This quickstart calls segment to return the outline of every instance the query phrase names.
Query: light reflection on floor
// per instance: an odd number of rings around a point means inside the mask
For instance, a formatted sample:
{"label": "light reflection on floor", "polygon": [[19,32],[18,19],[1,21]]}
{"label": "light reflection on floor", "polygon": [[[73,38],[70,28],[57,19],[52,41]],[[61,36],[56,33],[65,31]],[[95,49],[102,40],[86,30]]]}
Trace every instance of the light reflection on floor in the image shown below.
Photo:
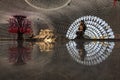
{"label": "light reflection on floor", "polygon": [[77,41],[78,42],[73,41],[69,41],[67,45],[66,45],[68,50],[70,54],[75,60],[76,61],[79,63],[87,65],[95,65],[100,63],[106,59],[111,53],[113,49],[115,44],[113,43],[115,42],[105,42],[107,41],[103,42],[95,41],[96,42],[91,42]]}
{"label": "light reflection on floor", "polygon": [[[86,80],[109,80],[118,80],[120,77],[119,78],[120,72],[119,74],[120,69],[120,65],[119,60],[120,62],[120,56],[119,51],[120,53],[120,46],[117,44],[120,44],[120,42],[94,42],[90,41],[86,42],[72,41],[64,43],[47,44],[43,43],[27,42],[3,41],[5,42],[1,41],[0,44],[0,80],[57,80],[81,80],[79,79]],[[44,44],[44,48],[43,46]]]}

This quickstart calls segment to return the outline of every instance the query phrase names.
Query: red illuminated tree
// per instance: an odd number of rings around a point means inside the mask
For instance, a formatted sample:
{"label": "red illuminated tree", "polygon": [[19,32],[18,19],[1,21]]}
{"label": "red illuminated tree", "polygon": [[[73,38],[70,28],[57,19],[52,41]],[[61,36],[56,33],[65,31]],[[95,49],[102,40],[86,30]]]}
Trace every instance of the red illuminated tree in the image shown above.
{"label": "red illuminated tree", "polygon": [[12,17],[14,18],[10,18],[9,21],[9,26],[8,31],[9,33],[13,33],[17,34],[17,40],[23,40],[23,34],[27,34],[31,33],[32,29],[31,28],[31,23],[26,17],[26,16],[19,15],[15,15],[15,16]]}
{"label": "red illuminated tree", "polygon": [[116,6],[117,1],[120,1],[120,0],[114,0],[114,1],[113,5]]}

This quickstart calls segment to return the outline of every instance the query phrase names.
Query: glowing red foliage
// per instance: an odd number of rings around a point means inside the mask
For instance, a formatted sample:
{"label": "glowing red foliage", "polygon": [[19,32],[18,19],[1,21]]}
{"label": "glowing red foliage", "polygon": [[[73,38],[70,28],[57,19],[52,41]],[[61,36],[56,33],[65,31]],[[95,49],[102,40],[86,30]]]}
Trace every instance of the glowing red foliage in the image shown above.
{"label": "glowing red foliage", "polygon": [[[27,19],[25,17],[19,16],[16,17],[15,15],[14,17],[9,19],[9,23],[8,32],[11,33],[18,33],[18,32],[26,34],[29,33],[31,33],[32,29],[31,28],[31,22]],[[22,18],[19,18],[20,17]]]}

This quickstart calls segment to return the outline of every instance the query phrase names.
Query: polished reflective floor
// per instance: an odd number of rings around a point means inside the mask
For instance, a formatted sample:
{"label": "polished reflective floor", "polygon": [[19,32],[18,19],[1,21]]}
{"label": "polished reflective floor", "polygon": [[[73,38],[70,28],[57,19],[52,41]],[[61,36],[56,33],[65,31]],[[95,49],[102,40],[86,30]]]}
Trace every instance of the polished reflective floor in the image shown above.
{"label": "polished reflective floor", "polygon": [[120,76],[120,53],[119,55],[120,49],[120,42],[102,41],[78,41],[58,42],[54,43],[36,42],[31,42],[23,41],[25,42],[19,41],[0,41],[0,80],[119,80]]}

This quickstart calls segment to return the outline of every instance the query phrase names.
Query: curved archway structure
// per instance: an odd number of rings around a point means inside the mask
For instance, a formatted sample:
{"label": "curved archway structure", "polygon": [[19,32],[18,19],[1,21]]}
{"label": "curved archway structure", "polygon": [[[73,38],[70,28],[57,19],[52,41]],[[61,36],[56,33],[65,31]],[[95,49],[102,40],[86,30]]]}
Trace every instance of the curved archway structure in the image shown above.
{"label": "curved archway structure", "polygon": [[114,37],[115,37],[113,32],[109,25],[107,24],[109,23],[107,23],[103,20],[98,17],[94,16],[89,16],[91,15],[87,16],[84,16],[80,18],[79,18],[72,23],[67,32],[66,37],[69,39],[75,39],[77,35],[76,34],[77,31],[80,24],[80,21],[83,20],[84,20],[85,24],[87,28],[85,32],[84,36],[87,36],[91,39],[114,39]]}

